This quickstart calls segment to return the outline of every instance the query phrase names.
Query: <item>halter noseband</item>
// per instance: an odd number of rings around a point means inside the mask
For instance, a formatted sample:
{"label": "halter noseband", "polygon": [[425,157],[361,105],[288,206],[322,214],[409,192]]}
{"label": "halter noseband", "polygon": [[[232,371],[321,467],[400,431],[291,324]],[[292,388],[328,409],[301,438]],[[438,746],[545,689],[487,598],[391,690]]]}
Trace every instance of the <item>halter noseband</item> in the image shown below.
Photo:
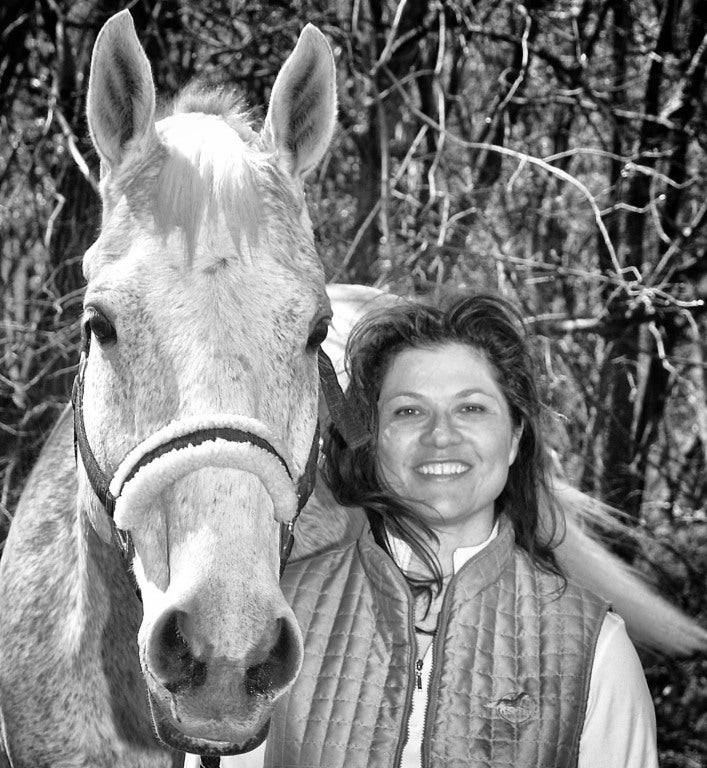
{"label": "halter noseband", "polygon": [[[109,478],[101,469],[89,443],[85,428],[83,404],[85,370],[88,351],[86,347],[82,353],[78,372],[73,383],[72,400],[74,415],[74,443],[76,460],[80,456],[92,489],[107,514],[115,543],[126,565],[130,565],[134,555],[133,541],[129,531],[118,528],[114,519],[117,501],[125,485],[144,467],[169,452],[221,441],[252,446],[275,458],[285,471],[290,481],[294,483],[288,464],[277,449],[264,437],[246,429],[223,426],[188,431],[161,443],[143,454],[126,475],[116,483],[117,477]],[[319,347],[318,362],[320,384],[332,419],[351,449],[359,447],[368,441],[368,434],[351,413],[338,381],[331,360]],[[280,522],[280,576],[283,571],[293,546],[295,521],[311,495],[315,485],[319,447],[319,424],[318,421],[304,472],[295,482],[297,499],[296,512],[289,522]],[[131,580],[139,596],[132,569],[127,567]]]}

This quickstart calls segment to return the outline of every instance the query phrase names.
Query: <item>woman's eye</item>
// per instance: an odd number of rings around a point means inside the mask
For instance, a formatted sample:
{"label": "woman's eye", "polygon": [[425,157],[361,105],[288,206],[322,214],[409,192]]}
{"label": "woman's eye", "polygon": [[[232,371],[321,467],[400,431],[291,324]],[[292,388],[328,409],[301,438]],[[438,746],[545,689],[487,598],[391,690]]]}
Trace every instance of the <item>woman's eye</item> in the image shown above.
{"label": "woman's eye", "polygon": [[117,339],[116,329],[110,320],[101,311],[94,307],[88,307],[85,312],[85,319],[84,324],[86,328],[96,339],[102,345],[107,345],[115,343]]}
{"label": "woman's eye", "polygon": [[418,409],[413,407],[402,407],[394,410],[394,416],[399,417],[407,417],[416,416],[420,413]]}
{"label": "woman's eye", "polygon": [[461,407],[462,412],[474,414],[478,413],[482,413],[486,411],[486,409],[483,405],[479,404],[467,404]]}
{"label": "woman's eye", "polygon": [[323,318],[316,323],[307,340],[306,348],[308,352],[313,352],[324,342],[328,334],[329,320]]}

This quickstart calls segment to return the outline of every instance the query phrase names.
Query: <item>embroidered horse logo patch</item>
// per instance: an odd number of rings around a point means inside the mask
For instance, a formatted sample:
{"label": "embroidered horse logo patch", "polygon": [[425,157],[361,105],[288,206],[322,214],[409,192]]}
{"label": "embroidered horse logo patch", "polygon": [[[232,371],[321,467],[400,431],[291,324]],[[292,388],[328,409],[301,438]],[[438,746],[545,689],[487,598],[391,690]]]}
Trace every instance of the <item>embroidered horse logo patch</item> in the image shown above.
{"label": "embroidered horse logo patch", "polygon": [[496,709],[502,718],[508,722],[514,724],[519,724],[527,721],[535,714],[537,707],[535,700],[527,693],[522,691],[507,694],[495,701],[486,704],[486,708]]}

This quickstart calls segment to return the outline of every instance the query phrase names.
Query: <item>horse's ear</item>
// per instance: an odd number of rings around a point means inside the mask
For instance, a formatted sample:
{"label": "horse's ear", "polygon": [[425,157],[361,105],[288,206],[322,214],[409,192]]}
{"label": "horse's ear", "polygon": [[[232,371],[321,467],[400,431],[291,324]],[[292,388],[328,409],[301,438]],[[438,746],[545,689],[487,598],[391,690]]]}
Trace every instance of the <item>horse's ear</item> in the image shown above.
{"label": "horse's ear", "polygon": [[126,9],[111,17],[105,24],[98,35],[92,57],[88,90],[87,107],[88,124],[92,140],[103,162],[109,169],[117,167],[130,151],[143,148],[156,138],[155,118],[155,90],[150,67],[147,57],[139,42],[130,13]]}
{"label": "horse's ear", "polygon": [[314,25],[307,24],[300,36],[295,48],[286,61],[277,77],[272,90],[268,111],[262,133],[265,146],[276,151],[280,161],[289,173],[296,177],[302,177],[320,161],[330,142],[336,119],[336,75],[334,58],[326,38]]}

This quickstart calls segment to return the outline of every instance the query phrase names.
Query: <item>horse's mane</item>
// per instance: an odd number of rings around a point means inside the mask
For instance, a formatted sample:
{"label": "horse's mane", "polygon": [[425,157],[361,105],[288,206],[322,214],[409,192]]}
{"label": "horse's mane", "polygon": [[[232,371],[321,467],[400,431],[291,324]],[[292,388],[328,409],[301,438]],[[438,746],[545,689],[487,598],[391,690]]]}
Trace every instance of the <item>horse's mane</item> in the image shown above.
{"label": "horse's mane", "polygon": [[221,116],[241,137],[245,141],[252,141],[255,137],[253,110],[248,109],[242,96],[234,90],[221,86],[209,85],[200,81],[194,81],[183,88],[169,104],[163,115],[174,114],[200,113]]}

